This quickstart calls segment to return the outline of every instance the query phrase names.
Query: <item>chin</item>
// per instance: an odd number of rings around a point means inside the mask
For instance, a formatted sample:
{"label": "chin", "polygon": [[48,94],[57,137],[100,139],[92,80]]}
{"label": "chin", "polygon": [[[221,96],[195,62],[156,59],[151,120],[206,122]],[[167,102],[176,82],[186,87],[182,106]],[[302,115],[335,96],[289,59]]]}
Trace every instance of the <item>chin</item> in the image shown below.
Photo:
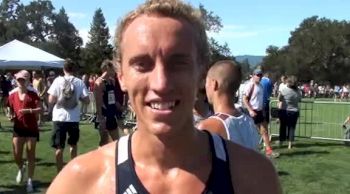
{"label": "chin", "polygon": [[166,138],[179,135],[179,133],[183,133],[180,131],[183,130],[183,127],[180,127],[178,122],[176,123],[175,123],[156,122],[150,125],[149,132],[150,132],[154,135],[160,138]]}

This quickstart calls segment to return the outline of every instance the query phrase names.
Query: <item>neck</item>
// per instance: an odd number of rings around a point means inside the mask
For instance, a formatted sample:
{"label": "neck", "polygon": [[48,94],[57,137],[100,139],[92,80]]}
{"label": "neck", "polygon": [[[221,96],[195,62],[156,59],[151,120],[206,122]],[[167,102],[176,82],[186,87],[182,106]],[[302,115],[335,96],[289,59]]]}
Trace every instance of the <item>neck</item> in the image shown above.
{"label": "neck", "polygon": [[27,87],[17,87],[20,89],[18,91],[21,93],[26,93],[27,91]]}
{"label": "neck", "polygon": [[234,98],[234,96],[224,95],[217,95],[213,101],[213,106],[215,114],[216,113],[223,113],[228,114],[233,116],[237,116],[240,115],[239,111],[235,108],[233,100]]}
{"label": "neck", "polygon": [[64,74],[67,76],[72,76],[74,74],[69,72],[64,71]]}
{"label": "neck", "polygon": [[[136,165],[151,167],[155,167],[165,171],[172,168],[184,166],[187,167],[194,164],[191,164],[191,162],[195,161],[197,156],[205,157],[204,153],[207,153],[208,149],[204,149],[203,144],[205,141],[203,138],[203,133],[195,129],[191,121],[184,130],[179,130],[177,134],[167,135],[166,137],[152,134],[146,130],[139,128],[134,134],[132,140],[132,154],[134,158]],[[198,145],[201,144],[202,146]]]}
{"label": "neck", "polygon": [[198,115],[204,118],[207,116],[209,111],[210,111],[209,108],[208,104],[203,101],[198,101],[199,102],[196,102],[194,110],[193,108],[193,113]]}

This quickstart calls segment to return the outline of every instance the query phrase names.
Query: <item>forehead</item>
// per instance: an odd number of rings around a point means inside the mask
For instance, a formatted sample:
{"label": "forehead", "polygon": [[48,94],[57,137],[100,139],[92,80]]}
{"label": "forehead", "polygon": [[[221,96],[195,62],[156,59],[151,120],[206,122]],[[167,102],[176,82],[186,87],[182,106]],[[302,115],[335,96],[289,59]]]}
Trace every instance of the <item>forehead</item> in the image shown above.
{"label": "forehead", "polygon": [[[193,27],[184,19],[176,18],[154,15],[141,15],[132,21],[126,28],[123,33],[120,47],[123,55],[128,54],[129,49],[135,50],[145,50],[154,49],[158,49],[157,51],[167,52],[168,51],[176,51],[190,52],[197,51],[195,45],[195,38],[196,38]],[[184,50],[185,46],[187,48]]]}

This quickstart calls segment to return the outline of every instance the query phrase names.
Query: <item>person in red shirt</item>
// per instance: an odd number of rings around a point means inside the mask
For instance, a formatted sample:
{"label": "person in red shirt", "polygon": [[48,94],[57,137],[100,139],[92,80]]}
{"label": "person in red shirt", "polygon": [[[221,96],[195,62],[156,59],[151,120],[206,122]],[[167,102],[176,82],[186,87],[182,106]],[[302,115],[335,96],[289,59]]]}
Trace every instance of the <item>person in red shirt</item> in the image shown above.
{"label": "person in red shirt", "polygon": [[34,91],[28,87],[30,75],[28,71],[22,70],[15,75],[17,84],[17,87],[11,91],[9,95],[8,104],[10,108],[10,120],[14,122],[13,131],[13,152],[15,161],[19,169],[17,174],[16,181],[18,183],[22,182],[24,174],[25,169],[25,165],[23,159],[23,153],[24,145],[26,145],[27,156],[28,164],[28,170],[27,191],[32,193],[33,189],[32,180],[34,174],[35,164],[35,153],[36,143],[39,138],[39,131],[37,121],[37,115],[41,110],[39,103],[40,99],[35,91]]}

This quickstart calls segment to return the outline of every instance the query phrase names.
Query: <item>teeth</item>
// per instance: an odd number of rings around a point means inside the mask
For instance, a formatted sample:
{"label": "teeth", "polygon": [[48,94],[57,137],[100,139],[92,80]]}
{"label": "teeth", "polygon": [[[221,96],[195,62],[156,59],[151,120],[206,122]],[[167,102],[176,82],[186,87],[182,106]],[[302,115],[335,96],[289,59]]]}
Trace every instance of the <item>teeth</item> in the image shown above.
{"label": "teeth", "polygon": [[164,110],[171,109],[175,106],[175,102],[154,102],[150,103],[151,108],[160,110]]}

